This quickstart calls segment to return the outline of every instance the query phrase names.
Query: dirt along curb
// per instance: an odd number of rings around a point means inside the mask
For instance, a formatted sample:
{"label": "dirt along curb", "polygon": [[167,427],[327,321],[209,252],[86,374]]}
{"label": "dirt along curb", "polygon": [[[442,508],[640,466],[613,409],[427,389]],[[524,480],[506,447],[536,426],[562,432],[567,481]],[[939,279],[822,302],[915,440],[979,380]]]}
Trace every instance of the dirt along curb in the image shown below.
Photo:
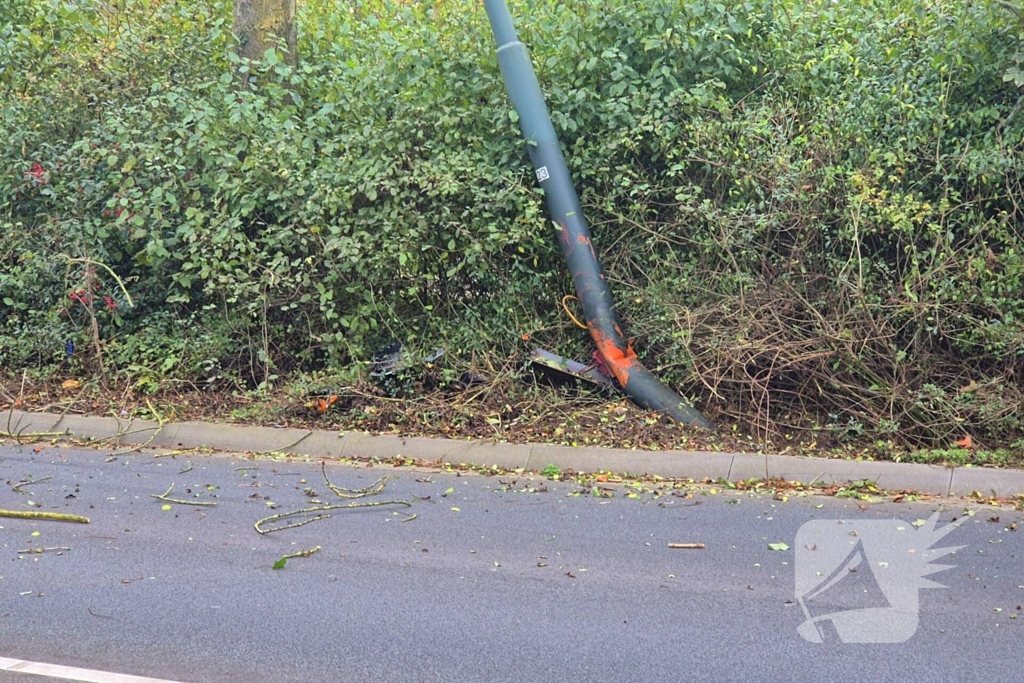
{"label": "dirt along curb", "polygon": [[119,445],[145,445],[170,448],[209,448],[232,451],[283,452],[317,457],[346,458],[392,458],[399,456],[457,464],[540,470],[550,465],[560,469],[587,472],[607,471],[620,474],[735,481],[776,478],[805,483],[841,484],[867,480],[887,490],[911,490],[945,496],[965,496],[977,492],[983,496],[1008,497],[1024,493],[1024,470],[944,466],[872,461],[855,461],[798,456],[741,454],[698,451],[650,451],[537,444],[515,444],[328,431],[197,422],[158,422],[100,417],[9,411],[0,416],[0,431],[17,435],[44,434],[51,438],[107,439],[120,434],[116,441]]}

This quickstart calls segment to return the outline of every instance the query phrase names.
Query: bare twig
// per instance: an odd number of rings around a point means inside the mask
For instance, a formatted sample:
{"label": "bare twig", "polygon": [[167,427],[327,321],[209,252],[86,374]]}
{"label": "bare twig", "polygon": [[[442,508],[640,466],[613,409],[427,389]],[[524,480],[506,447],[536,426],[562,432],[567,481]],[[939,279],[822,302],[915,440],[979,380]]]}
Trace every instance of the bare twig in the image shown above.
{"label": "bare twig", "polygon": [[[152,443],[161,432],[167,422],[174,418],[174,412],[169,418],[165,419],[157,412],[147,397],[146,401],[151,413],[157,418],[158,426],[145,442],[124,450],[118,451],[107,455],[114,456],[123,455],[139,451]],[[121,433],[117,438],[119,438],[125,434]]]}
{"label": "bare twig", "polygon": [[322,472],[327,486],[339,497],[345,499],[360,498],[375,495],[381,492],[389,479],[388,474],[382,477],[368,487],[361,489],[348,489],[336,486],[329,479],[326,473],[325,464],[322,460]]}
{"label": "bare twig", "polygon": [[184,454],[195,454],[213,452],[213,449],[205,447],[195,447],[197,448],[179,449],[174,450],[164,453],[160,453],[153,455],[154,459],[166,457],[173,457]]}
{"label": "bare twig", "polygon": [[46,439],[57,438],[70,435],[68,431],[58,432],[53,431],[35,432],[25,432],[24,429],[18,430],[21,421],[20,416],[18,421],[14,423],[13,428],[11,423],[13,418],[13,407],[8,411],[7,430],[0,430],[0,438],[5,437],[14,438],[19,445],[26,443],[26,441],[36,441]]}
{"label": "bare twig", "polygon": [[675,549],[704,549],[706,544],[702,543],[668,543],[668,548]]}
{"label": "bare twig", "polygon": [[39,479],[24,481],[18,483],[12,486],[12,490],[20,494],[24,495],[28,495],[28,493],[20,488],[26,485],[41,483],[52,479],[51,475]]}
{"label": "bare twig", "polygon": [[64,254],[59,255],[63,257],[70,263],[78,262],[87,265],[99,266],[106,270],[114,279],[117,283],[125,297],[129,307],[134,308],[134,303],[122,279],[108,266],[100,261],[96,261],[87,257],[73,258]]}
{"label": "bare twig", "polygon": [[80,523],[89,523],[89,519],[85,517],[77,515],[59,513],[38,511],[18,511],[4,510],[0,509],[0,517],[4,517],[20,519],[48,520],[53,521],[62,521]]}
{"label": "bare twig", "polygon": [[173,482],[164,494],[149,494],[154,498],[170,503],[192,506],[194,505],[201,506],[213,507],[217,506],[217,502],[209,501],[201,501],[195,500],[191,501],[171,498],[167,497],[175,487]]}
{"label": "bare twig", "polygon": [[33,548],[21,550],[17,551],[18,554],[40,554],[45,552],[54,551],[68,551],[72,549],[69,547],[41,547],[39,548]]}
{"label": "bare twig", "polygon": [[321,546],[319,545],[311,549],[303,550],[289,554],[284,555],[280,558],[279,562],[302,557],[308,557],[321,550]]}
{"label": "bare twig", "polygon": [[254,526],[257,532],[262,535],[273,532],[301,526],[317,520],[329,518],[331,516],[318,514],[313,518],[278,527],[262,528],[266,524],[298,515],[319,513],[323,511],[399,505],[411,508],[411,504],[405,501],[374,501],[372,502],[365,502],[316,506],[273,515],[257,521]]}
{"label": "bare twig", "polygon": [[272,450],[256,452],[256,455],[271,456],[281,455],[290,452],[286,449],[292,449],[314,433],[313,431],[309,431],[294,442],[285,446]]}

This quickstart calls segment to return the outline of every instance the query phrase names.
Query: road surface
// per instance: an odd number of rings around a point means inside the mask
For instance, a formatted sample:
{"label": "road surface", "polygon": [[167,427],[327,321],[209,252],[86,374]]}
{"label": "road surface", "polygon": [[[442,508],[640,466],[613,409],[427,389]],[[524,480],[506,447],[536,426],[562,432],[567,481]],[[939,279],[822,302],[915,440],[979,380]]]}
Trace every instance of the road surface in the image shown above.
{"label": "road surface", "polygon": [[[312,505],[343,503],[325,484],[318,461],[256,459],[223,454],[155,458],[151,451],[108,457],[109,452],[50,445],[8,445],[0,445],[0,509],[48,511],[88,516],[90,524],[0,518],[0,657],[189,683],[245,682],[666,681],[1019,680],[1024,656],[1024,549],[1024,515],[1016,511],[946,501],[939,527],[956,518],[959,524],[938,546],[965,546],[939,562],[955,567],[929,577],[948,588],[921,590],[917,633],[899,644],[846,644],[826,628],[822,644],[805,641],[796,630],[807,616],[794,596],[796,564],[808,556],[796,542],[803,523],[835,524],[898,519],[909,535],[940,506],[936,503],[871,503],[818,496],[751,494],[711,488],[629,494],[627,486],[608,486],[610,497],[579,494],[575,483],[512,474],[500,477],[330,463],[327,472],[336,486],[360,489],[389,474],[384,492],[365,501],[403,500],[412,505],[334,511],[331,518],[260,536],[255,520]],[[877,572],[864,565],[835,603],[878,598]],[[322,550],[272,569],[281,556],[317,546]],[[55,680],[0,670],[0,681]],[[157,499],[173,483],[169,497],[217,506],[182,505]],[[671,549],[669,543],[705,543],[704,549]],[[46,479],[14,490],[19,481]]]}

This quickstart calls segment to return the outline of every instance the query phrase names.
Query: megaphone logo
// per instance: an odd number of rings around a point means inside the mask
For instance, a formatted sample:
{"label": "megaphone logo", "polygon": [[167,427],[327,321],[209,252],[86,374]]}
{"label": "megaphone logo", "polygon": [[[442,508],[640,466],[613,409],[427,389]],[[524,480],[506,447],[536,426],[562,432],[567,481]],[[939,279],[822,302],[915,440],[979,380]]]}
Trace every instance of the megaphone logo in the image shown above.
{"label": "megaphone logo", "polygon": [[[934,544],[960,525],[952,523],[936,530],[937,512],[930,519],[916,527],[901,520],[815,520],[803,524],[796,535],[796,599],[803,610],[806,620],[797,628],[800,635],[809,642],[821,643],[829,632],[834,632],[842,643],[899,643],[908,640],[917,631],[919,620],[919,589],[945,587],[923,577],[953,567],[929,563],[963,547],[931,548]],[[834,609],[849,606],[850,600],[843,597],[843,585],[855,585],[855,595],[872,605],[848,609]]]}

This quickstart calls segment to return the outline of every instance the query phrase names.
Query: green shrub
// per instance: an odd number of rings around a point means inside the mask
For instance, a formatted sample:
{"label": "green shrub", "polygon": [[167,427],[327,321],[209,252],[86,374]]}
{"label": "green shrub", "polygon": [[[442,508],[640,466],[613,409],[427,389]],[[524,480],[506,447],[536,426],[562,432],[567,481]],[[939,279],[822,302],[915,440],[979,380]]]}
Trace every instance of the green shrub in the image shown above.
{"label": "green shrub", "polygon": [[[110,369],[133,377],[273,383],[286,373],[349,369],[394,339],[423,352],[445,345],[453,362],[525,350],[521,338],[581,357],[586,341],[559,312],[559,299],[571,290],[502,85],[483,8],[472,0],[421,4],[364,0],[345,5],[314,0],[302,4],[299,67],[293,71],[271,50],[260,64],[239,64],[231,52],[230,3],[216,0],[168,3],[130,0],[117,9],[94,1],[14,0],[0,14],[0,319],[0,364],[11,368],[58,364],[67,338],[75,341],[87,369],[96,371],[91,314],[68,297],[86,282],[95,296],[115,296],[117,306],[92,311]],[[835,424],[911,443],[942,443],[966,431],[1004,441],[1020,437],[1022,351],[1021,92],[1013,76],[1020,50],[1020,19],[1001,2],[721,2],[663,0],[535,1],[515,5],[521,38],[528,44],[628,330],[649,364],[716,418],[744,420],[769,438],[803,425],[838,439]],[[256,71],[254,87],[239,89],[238,69]]]}

